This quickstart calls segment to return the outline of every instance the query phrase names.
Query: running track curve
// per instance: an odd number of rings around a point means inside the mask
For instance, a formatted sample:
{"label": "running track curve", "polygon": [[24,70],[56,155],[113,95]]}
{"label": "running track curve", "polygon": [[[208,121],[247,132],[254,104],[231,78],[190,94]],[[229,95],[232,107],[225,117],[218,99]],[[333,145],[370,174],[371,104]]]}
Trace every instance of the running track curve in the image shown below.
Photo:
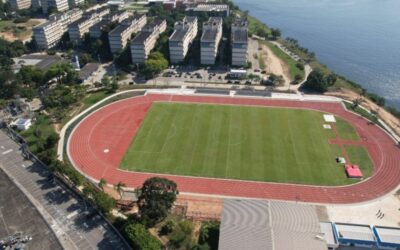
{"label": "running track curve", "polygon": [[[164,176],[175,181],[181,192],[255,198],[260,198],[337,204],[356,203],[375,199],[395,189],[400,184],[400,150],[392,139],[382,130],[376,126],[370,124],[364,119],[345,110],[340,103],[294,101],[292,100],[281,100],[208,96],[169,95],[163,94],[149,94],[142,96],[134,97],[113,103],[98,110],[87,117],[74,129],[67,146],[69,158],[77,169],[92,179],[97,180],[104,178],[112,185],[121,181],[129,187],[139,187],[148,178],[154,176]],[[260,182],[179,176],[124,171],[117,168],[123,156],[151,105],[154,101],[164,101],[187,102],[243,105],[276,106],[313,109],[338,115],[352,124],[355,128],[374,163],[374,169],[372,177],[353,185],[333,187]]]}

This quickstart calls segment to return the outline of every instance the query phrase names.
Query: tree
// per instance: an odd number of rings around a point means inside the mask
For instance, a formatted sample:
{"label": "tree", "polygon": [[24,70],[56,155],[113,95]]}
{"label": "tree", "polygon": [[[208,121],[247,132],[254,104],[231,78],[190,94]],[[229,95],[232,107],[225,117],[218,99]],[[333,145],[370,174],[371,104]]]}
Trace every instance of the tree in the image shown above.
{"label": "tree", "polygon": [[275,28],[271,28],[271,34],[274,40],[275,40],[279,37],[281,36],[281,32],[280,30],[276,28],[275,30]]}
{"label": "tree", "polygon": [[315,70],[310,73],[310,74],[307,79],[307,80],[304,84],[304,88],[314,91],[319,92],[326,92],[330,86],[332,86],[336,81],[336,77],[333,73],[327,76],[321,71],[319,70]]}
{"label": "tree", "polygon": [[157,177],[153,177],[145,181],[141,189],[141,193],[138,199],[139,212],[141,216],[148,226],[152,226],[164,219],[168,214],[169,211],[176,199],[178,192],[176,183],[170,180],[163,178]]}
{"label": "tree", "polygon": [[144,225],[140,224],[129,224],[131,225],[126,226],[124,230],[124,232],[132,246],[134,250],[158,250],[162,248],[162,247],[161,243],[148,232]]}
{"label": "tree", "polygon": [[127,186],[126,185],[125,183],[124,185],[124,183],[120,181],[121,182],[118,182],[115,186],[114,184],[114,189],[119,193],[120,197],[120,199],[122,199],[122,195],[124,190],[122,189]]}
{"label": "tree", "polygon": [[103,178],[101,178],[98,184],[98,185],[101,189],[104,193],[104,186],[108,185],[107,184],[107,181]]}
{"label": "tree", "polygon": [[149,55],[148,59],[145,63],[144,67],[143,72],[146,77],[147,78],[151,78],[160,73],[167,68],[168,68],[168,62],[165,58],[163,54],[159,52],[154,52]]}
{"label": "tree", "polygon": [[220,228],[220,223],[217,221],[208,221],[210,222],[205,222],[201,227],[199,237],[199,244],[208,246],[208,249],[213,250],[217,250],[218,248]]}
{"label": "tree", "polygon": [[113,93],[115,93],[118,89],[119,88],[117,78],[114,76],[113,76],[110,87],[110,91]]}
{"label": "tree", "polygon": [[110,84],[111,84],[110,81],[109,77],[106,75],[105,74],[101,80],[101,83],[104,88],[109,88]]}
{"label": "tree", "polygon": [[116,201],[111,197],[107,194],[103,192],[96,192],[93,194],[93,198],[96,205],[101,212],[106,213],[107,213],[113,209],[116,205]]}

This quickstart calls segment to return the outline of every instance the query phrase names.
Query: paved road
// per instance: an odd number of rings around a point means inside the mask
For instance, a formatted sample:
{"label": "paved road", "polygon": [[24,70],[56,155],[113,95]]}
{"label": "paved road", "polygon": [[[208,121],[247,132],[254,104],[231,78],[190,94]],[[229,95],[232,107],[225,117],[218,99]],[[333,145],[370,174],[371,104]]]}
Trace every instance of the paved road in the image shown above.
{"label": "paved road", "polygon": [[62,245],[66,249],[129,249],[122,242],[122,241],[106,222],[90,208],[85,205],[84,201],[64,187],[55,182],[49,178],[49,171],[43,166],[23,158],[19,149],[19,145],[13,141],[2,131],[0,131],[0,166],[14,181],[30,200],[34,204],[50,226]]}

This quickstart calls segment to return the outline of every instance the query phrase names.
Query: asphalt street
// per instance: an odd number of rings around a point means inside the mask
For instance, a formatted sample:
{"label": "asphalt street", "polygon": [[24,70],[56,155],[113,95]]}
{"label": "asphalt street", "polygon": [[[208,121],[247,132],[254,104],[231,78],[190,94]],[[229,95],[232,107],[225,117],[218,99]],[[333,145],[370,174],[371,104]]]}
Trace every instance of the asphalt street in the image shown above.
{"label": "asphalt street", "polygon": [[13,141],[2,131],[0,131],[0,166],[10,177],[24,193],[35,206],[41,214],[59,240],[63,248],[70,249],[129,249],[108,223],[91,208],[87,206],[82,199],[49,177],[50,173],[45,166],[25,159],[22,155],[18,145]]}

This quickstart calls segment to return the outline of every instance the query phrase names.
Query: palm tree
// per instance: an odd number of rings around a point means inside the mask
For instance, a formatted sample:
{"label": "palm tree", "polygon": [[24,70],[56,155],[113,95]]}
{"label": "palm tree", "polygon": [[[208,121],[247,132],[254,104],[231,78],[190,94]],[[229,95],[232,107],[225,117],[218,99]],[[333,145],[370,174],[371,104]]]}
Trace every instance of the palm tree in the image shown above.
{"label": "palm tree", "polygon": [[114,189],[119,193],[120,197],[120,199],[122,199],[122,195],[124,190],[122,189],[127,186],[126,185],[125,183],[124,185],[124,183],[120,181],[121,182],[118,182],[115,186],[114,184]]}
{"label": "palm tree", "polygon": [[104,193],[104,186],[107,185],[107,181],[103,178],[101,178],[98,184],[98,185],[101,189]]}

